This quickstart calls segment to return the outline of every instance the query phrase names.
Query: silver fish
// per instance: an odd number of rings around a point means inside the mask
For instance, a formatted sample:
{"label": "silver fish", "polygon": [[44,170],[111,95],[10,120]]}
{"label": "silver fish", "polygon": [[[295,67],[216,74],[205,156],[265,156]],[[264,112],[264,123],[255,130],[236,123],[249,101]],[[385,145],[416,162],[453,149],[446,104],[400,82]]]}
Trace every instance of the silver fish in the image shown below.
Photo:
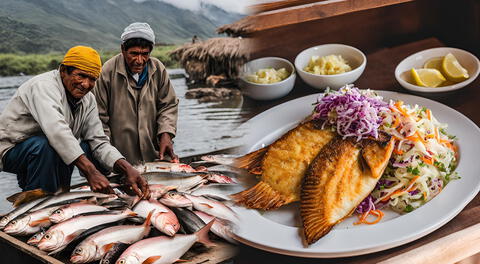
{"label": "silver fish", "polygon": [[234,165],[236,161],[237,155],[219,154],[217,155],[206,155],[201,157],[201,159],[205,161],[223,165]]}
{"label": "silver fish", "polygon": [[161,184],[150,184],[149,187],[151,195],[150,197],[154,199],[158,199],[165,195],[168,192],[177,188],[177,186],[168,186]]}
{"label": "silver fish", "polygon": [[187,207],[191,208],[193,205],[193,203],[183,195],[179,192],[174,191],[170,191],[164,195],[160,200],[159,198],[160,203],[170,207],[176,207],[178,208],[183,207]]}
{"label": "silver fish", "polygon": [[177,216],[182,226],[188,234],[190,234],[198,231],[205,226],[205,222],[198,216],[195,213],[188,209],[182,208],[172,208],[172,210]]}
{"label": "silver fish", "polygon": [[34,234],[38,232],[43,228],[49,227],[52,224],[49,219],[50,214],[61,206],[52,206],[54,207],[49,207],[32,212],[29,212],[19,216],[11,221],[5,226],[4,231],[5,233],[13,235],[30,235]]}
{"label": "silver fish", "polygon": [[35,246],[38,245],[38,244],[43,237],[46,231],[47,230],[42,229],[31,237],[27,242],[27,244]]}
{"label": "silver fish", "polygon": [[194,213],[205,223],[209,223],[207,222],[215,221],[214,222],[211,228],[211,231],[218,236],[232,243],[236,243],[236,242],[232,237],[232,232],[230,224],[228,222],[218,218],[215,218],[212,216],[200,211],[195,211],[192,213]]}
{"label": "silver fish", "polygon": [[52,196],[46,199],[32,208],[31,207],[31,211],[42,209],[53,204],[59,203],[64,201],[83,198],[87,198],[94,197],[103,199],[106,198],[111,198],[116,197],[116,195],[106,194],[94,192],[86,191],[79,191],[75,192],[68,192],[62,193],[58,195]]}
{"label": "silver fish", "polygon": [[85,202],[77,202],[79,203],[75,203],[63,206],[53,211],[49,217],[49,220],[53,223],[59,223],[67,220],[73,217],[84,213],[95,212],[107,211],[108,209],[102,206],[97,205]]}
{"label": "silver fish", "polygon": [[44,197],[40,198],[24,204],[16,208],[6,215],[1,218],[0,221],[0,230],[4,228],[9,222],[18,216],[24,213],[29,211],[38,204],[49,198],[50,197]]}
{"label": "silver fish", "polygon": [[73,263],[85,263],[99,260],[117,243],[121,243],[132,244],[140,240],[149,234],[150,230],[150,221],[153,214],[153,210],[147,217],[143,225],[136,226],[132,225],[123,225],[106,228],[88,237],[76,247],[71,256],[70,261]]}
{"label": "silver fish", "polygon": [[160,162],[149,162],[144,164],[135,166],[135,167],[141,174],[145,173],[160,172],[184,172],[188,173],[192,172],[196,172],[196,170],[189,165],[180,163]]}
{"label": "silver fish", "polygon": [[81,216],[74,218],[68,220],[51,227],[46,233],[38,245],[38,248],[44,251],[52,251],[52,254],[60,251],[66,247],[70,242],[83,232],[93,227],[104,224],[118,221],[131,216],[135,216],[137,215],[128,209],[118,214],[109,214],[97,215]]}
{"label": "silver fish", "polygon": [[207,183],[208,181],[203,175],[199,175],[183,177],[166,177],[160,174],[144,174],[144,175],[150,184],[161,184],[165,186],[173,186],[179,191],[184,192],[188,192],[194,190]]}
{"label": "silver fish", "polygon": [[176,236],[172,237],[161,236],[145,239],[138,242],[129,247],[120,257],[115,264],[138,264],[142,263],[155,264],[172,263],[176,261],[196,242],[200,242],[208,245],[212,244],[208,238],[208,233],[213,223],[212,221],[203,228],[194,234],[186,235],[177,234]]}
{"label": "silver fish", "polygon": [[140,216],[146,217],[151,211],[155,211],[152,217],[152,225],[160,231],[170,236],[173,236],[179,230],[180,226],[178,219],[174,213],[168,208],[156,200],[151,199],[149,200],[142,200],[136,204],[133,210]]}
{"label": "silver fish", "polygon": [[235,224],[238,223],[238,218],[234,211],[224,204],[222,202],[211,200],[201,196],[197,196],[186,194],[182,194],[193,203],[193,207],[197,210],[201,211],[216,217],[227,220]]}

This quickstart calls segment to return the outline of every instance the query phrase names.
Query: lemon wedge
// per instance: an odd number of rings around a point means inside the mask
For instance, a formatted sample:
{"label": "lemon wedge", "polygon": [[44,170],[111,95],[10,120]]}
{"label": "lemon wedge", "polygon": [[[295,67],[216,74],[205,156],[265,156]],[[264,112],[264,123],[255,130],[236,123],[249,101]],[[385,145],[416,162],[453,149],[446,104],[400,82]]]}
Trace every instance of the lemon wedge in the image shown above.
{"label": "lemon wedge", "polygon": [[436,69],[440,71],[442,71],[442,66],[443,58],[445,57],[435,57],[426,61],[423,68],[428,69]]}
{"label": "lemon wedge", "polygon": [[465,80],[469,78],[468,71],[460,65],[460,64],[453,54],[449,53],[443,58],[442,65],[442,70],[448,80],[455,82],[460,82]]}
{"label": "lemon wedge", "polygon": [[435,69],[416,69],[412,68],[411,73],[416,85],[426,87],[437,87],[442,84],[446,80],[439,70]]}

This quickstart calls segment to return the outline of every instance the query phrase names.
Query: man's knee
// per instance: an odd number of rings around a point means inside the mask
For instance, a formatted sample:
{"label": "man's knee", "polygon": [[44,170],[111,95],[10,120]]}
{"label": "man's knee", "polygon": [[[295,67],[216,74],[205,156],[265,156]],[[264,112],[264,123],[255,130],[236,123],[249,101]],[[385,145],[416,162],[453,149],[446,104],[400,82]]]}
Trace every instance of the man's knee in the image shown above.
{"label": "man's knee", "polygon": [[28,140],[31,145],[31,155],[39,157],[43,159],[48,159],[52,161],[53,162],[58,161],[62,161],[63,164],[63,162],[61,158],[56,151],[50,144],[46,136],[35,136],[28,139]]}

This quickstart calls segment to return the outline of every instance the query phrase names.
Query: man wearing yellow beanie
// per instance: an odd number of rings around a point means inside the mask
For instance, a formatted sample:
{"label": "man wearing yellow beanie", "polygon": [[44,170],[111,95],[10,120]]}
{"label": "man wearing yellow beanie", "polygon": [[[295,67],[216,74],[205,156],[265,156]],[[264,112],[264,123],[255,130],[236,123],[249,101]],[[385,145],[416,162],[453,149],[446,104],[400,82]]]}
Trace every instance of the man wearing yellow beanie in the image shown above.
{"label": "man wearing yellow beanie", "polygon": [[17,174],[18,182],[23,191],[31,190],[40,188],[48,192],[55,192],[60,188],[69,189],[73,165],[77,167],[86,178],[93,191],[113,193],[108,180],[100,171],[105,172],[112,169],[126,175],[126,181],[137,194],[144,197],[149,196],[148,185],[135,168],[130,165],[115,147],[110,144],[109,139],[104,133],[93,94],[89,93],[93,88],[101,70],[101,58],[93,48],[82,46],[77,46],[70,49],[66,54],[58,70],[47,72],[34,77],[21,85],[0,116],[0,170]]}

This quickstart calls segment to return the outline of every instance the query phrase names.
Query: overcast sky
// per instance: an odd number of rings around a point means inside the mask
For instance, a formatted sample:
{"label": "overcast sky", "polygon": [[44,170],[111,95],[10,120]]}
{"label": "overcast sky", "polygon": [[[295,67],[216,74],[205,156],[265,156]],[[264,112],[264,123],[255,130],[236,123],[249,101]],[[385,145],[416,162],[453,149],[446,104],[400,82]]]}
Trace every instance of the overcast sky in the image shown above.
{"label": "overcast sky", "polygon": [[[253,4],[258,0],[157,0],[162,1],[183,9],[187,9],[195,11],[199,11],[201,3],[208,3],[216,6],[225,10],[229,12],[233,12],[245,14],[247,12],[246,7]],[[133,0],[137,2],[142,2],[147,0]]]}

